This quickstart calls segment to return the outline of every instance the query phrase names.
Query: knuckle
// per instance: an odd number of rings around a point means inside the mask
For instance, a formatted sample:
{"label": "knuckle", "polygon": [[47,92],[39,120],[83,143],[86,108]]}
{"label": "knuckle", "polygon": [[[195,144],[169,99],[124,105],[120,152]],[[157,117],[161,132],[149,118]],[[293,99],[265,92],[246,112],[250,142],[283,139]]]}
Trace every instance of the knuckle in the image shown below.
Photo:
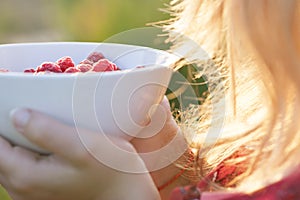
{"label": "knuckle", "polygon": [[41,143],[39,142],[48,141],[50,139],[47,133],[49,130],[49,124],[47,123],[43,120],[38,120],[38,119],[29,125],[29,126],[26,131],[27,132],[27,136],[29,137],[31,141]]}

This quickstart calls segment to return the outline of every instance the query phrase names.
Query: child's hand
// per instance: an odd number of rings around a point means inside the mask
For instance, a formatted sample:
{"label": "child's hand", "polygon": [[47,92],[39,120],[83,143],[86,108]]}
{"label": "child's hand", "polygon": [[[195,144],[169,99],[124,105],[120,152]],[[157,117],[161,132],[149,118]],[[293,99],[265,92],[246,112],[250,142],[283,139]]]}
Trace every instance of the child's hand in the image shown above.
{"label": "child's hand", "polygon": [[[170,110],[170,106],[167,98],[164,98],[154,114],[151,119],[151,123],[139,133],[139,138],[134,138],[131,142],[134,146],[136,150],[144,161],[157,187],[159,187],[168,182],[174,175],[179,173],[180,169],[174,165],[174,162],[184,163],[187,162],[186,155],[182,156],[188,149],[188,147],[185,139],[181,133],[179,128],[177,124],[173,118]],[[160,191],[161,199],[169,199],[169,196],[172,190],[177,186],[189,183],[184,179],[179,178]]]}
{"label": "child's hand", "polygon": [[[72,200],[119,199],[126,200],[139,199],[148,200],[159,199],[159,195],[151,178],[149,173],[136,174],[119,171],[115,167],[118,163],[121,170],[130,168],[147,171],[143,161],[136,153],[135,149],[131,143],[119,138],[110,138],[113,143],[108,144],[107,138],[100,134],[85,130],[79,130],[74,127],[70,127],[40,113],[24,109],[21,109],[14,113],[14,122],[19,131],[32,142],[41,147],[54,153],[50,155],[40,155],[20,147],[11,145],[5,140],[0,137],[0,182],[6,189],[14,200]],[[108,164],[100,160],[106,156],[111,160],[114,167],[106,166]],[[118,152],[131,152],[120,156]]]}

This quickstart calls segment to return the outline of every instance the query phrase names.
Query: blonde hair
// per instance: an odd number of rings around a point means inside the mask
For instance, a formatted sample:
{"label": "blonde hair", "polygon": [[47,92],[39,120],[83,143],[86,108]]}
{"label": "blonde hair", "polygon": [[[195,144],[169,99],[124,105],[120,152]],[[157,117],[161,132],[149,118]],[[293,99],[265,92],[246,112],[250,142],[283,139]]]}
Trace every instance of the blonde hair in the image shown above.
{"label": "blonde hair", "polygon": [[[247,162],[247,170],[242,174],[236,177],[228,186],[236,185],[235,189],[245,192],[252,192],[264,186],[279,180],[291,172],[300,163],[300,135],[298,119],[300,94],[300,26],[299,1],[295,0],[172,0],[169,7],[172,17],[164,26],[165,30],[169,32],[169,40],[175,44],[172,49],[175,53],[179,49],[190,62],[199,64],[200,75],[205,75],[211,88],[205,101],[201,105],[193,106],[182,114],[181,127],[191,147],[199,149],[199,157],[202,162],[201,171],[203,176],[236,151],[242,147],[249,150],[247,155],[227,161],[233,163]],[[207,52],[214,64],[198,59],[194,56],[195,49],[183,48],[187,51],[182,51],[182,46],[186,45],[188,39],[196,43]],[[214,133],[210,130],[214,123],[222,123],[221,136],[212,141],[205,139]]]}

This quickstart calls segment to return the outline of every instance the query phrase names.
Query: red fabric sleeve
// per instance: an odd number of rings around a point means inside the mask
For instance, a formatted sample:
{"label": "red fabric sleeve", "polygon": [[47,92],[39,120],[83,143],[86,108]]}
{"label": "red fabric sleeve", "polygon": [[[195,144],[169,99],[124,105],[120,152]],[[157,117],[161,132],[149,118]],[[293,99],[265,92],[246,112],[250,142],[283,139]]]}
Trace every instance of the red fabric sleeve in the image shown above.
{"label": "red fabric sleeve", "polygon": [[[193,200],[197,199],[204,200],[300,200],[300,166],[295,169],[295,171],[285,178],[280,181],[270,185],[251,194],[247,194],[224,192],[206,192],[210,191],[209,182],[214,182],[220,184],[222,187],[228,183],[237,175],[244,172],[246,166],[241,163],[241,165],[237,164],[236,166],[228,165],[221,163],[216,169],[207,175],[207,177],[202,180],[195,185],[191,186],[179,187],[174,189],[170,196],[170,200]],[[238,152],[232,156],[238,156],[243,155]],[[197,191],[199,194],[195,199]]]}

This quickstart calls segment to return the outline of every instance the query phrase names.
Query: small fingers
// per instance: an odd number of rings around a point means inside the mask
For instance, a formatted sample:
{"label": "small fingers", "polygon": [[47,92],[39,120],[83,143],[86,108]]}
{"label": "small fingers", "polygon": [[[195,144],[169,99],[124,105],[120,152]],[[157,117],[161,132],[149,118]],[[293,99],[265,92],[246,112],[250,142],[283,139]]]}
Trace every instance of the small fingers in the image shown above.
{"label": "small fingers", "polygon": [[4,138],[0,137],[0,174],[2,175],[10,172],[11,170],[11,166],[16,163],[14,163],[14,159],[11,158],[11,155],[13,151],[13,148],[10,143],[5,140]]}
{"label": "small fingers", "polygon": [[[38,112],[27,109],[17,109],[12,111],[11,116],[14,124],[17,130],[21,133],[29,140],[33,143],[44,149],[53,153],[61,156],[69,160],[76,160],[76,156],[80,155],[86,151],[83,145],[75,127],[68,126],[50,117]],[[86,136],[90,135],[87,131]]]}
{"label": "small fingers", "polygon": [[3,177],[8,177],[14,174],[21,169],[25,168],[27,164],[36,162],[37,158],[39,155],[30,151],[27,150],[21,147],[12,146],[9,142],[4,139],[4,138],[0,137],[0,176]]}

